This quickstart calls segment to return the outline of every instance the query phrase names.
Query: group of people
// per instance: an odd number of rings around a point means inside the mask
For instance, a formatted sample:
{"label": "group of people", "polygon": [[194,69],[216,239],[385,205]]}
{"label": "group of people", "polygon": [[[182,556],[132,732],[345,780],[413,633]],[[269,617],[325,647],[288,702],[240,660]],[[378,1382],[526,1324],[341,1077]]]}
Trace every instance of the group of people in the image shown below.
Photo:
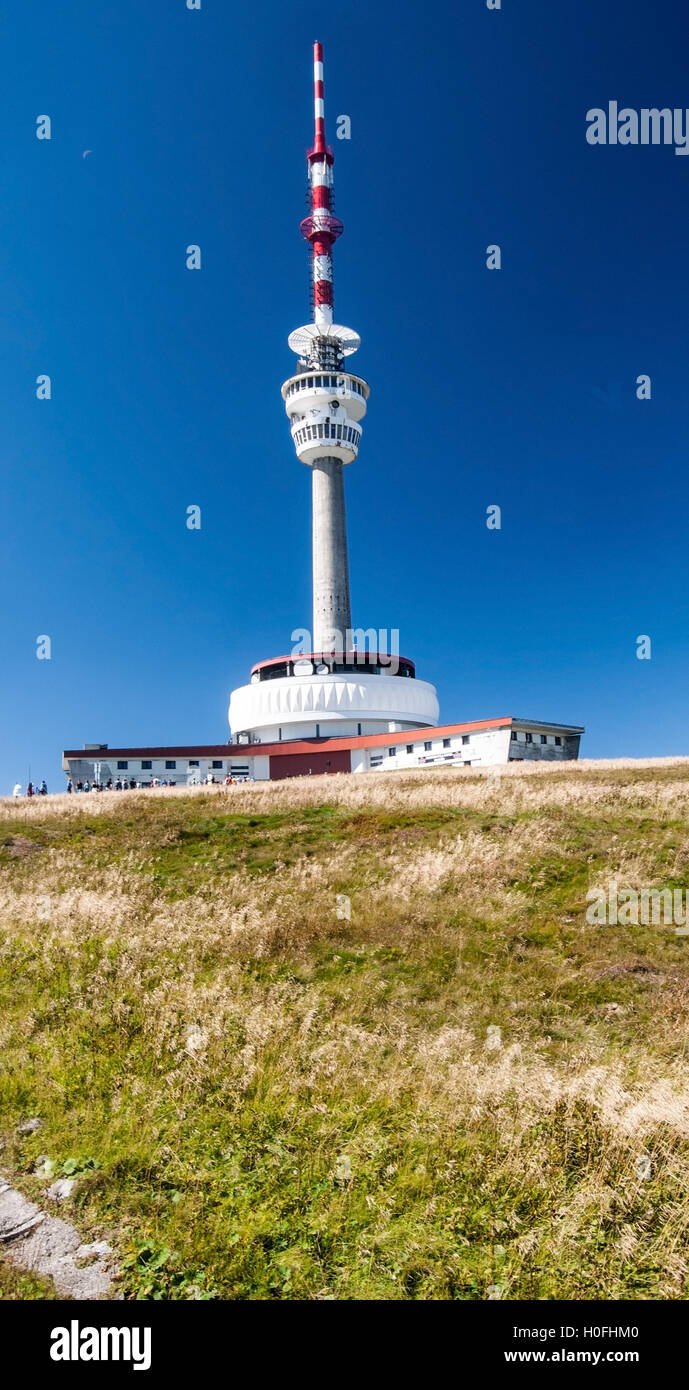
{"label": "group of people", "polygon": [[122,779],[118,778],[114,783],[112,779],[108,779],[107,783],[84,781],[78,780],[75,785],[69,778],[66,789],[67,793],[71,793],[112,791],[116,791],[140,789],[144,786],[175,786],[172,781],[164,782],[154,778],[151,783],[144,784],[134,779]]}
{"label": "group of people", "polygon": [[[29,781],[27,785],[26,794],[27,797],[32,797],[35,795],[47,795],[48,791],[46,781],[42,780],[40,786]],[[16,798],[22,795],[22,784],[16,783],[13,789],[13,796]]]}
{"label": "group of people", "polygon": [[[80,780],[75,783],[69,778],[66,789],[67,793],[76,793],[132,790],[150,786],[155,787],[172,787],[182,785],[171,780],[166,781],[156,778],[146,783],[132,779],[117,779],[114,783],[111,778],[104,784],[96,781]],[[39,785],[29,781],[26,790],[26,796],[47,795],[49,791],[44,778]],[[248,779],[238,778],[228,774],[224,780],[225,785],[230,786]],[[204,785],[219,785],[215,775],[209,772],[203,780]],[[16,798],[22,795],[22,785],[18,781],[13,787],[13,796]],[[199,785],[196,781],[191,785]],[[254,781],[253,777],[247,780]]]}
{"label": "group of people", "polygon": [[[78,780],[75,786],[70,778],[66,789],[68,793],[115,791],[131,790],[152,787],[173,787],[181,785],[179,782],[167,781],[152,777],[151,782],[143,783],[134,779],[124,779],[118,778],[114,783],[111,778],[105,783]],[[218,785],[218,780],[211,772],[203,780],[205,785]],[[225,786],[233,785],[246,779],[234,777],[228,774],[225,780]],[[47,788],[44,781],[41,788],[47,792]],[[18,794],[15,788],[15,795]]]}

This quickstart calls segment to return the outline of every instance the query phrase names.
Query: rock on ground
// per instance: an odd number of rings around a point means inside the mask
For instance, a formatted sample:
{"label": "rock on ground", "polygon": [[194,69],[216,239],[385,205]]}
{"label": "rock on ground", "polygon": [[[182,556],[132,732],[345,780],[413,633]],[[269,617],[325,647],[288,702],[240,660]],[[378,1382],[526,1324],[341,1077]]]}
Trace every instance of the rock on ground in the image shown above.
{"label": "rock on ground", "polygon": [[57,1293],[64,1299],[95,1300],[114,1297],[112,1290],[114,1267],[112,1252],[106,1242],[83,1244],[80,1235],[71,1224],[47,1214],[0,1178],[0,1250],[13,1265],[34,1274],[52,1279]]}

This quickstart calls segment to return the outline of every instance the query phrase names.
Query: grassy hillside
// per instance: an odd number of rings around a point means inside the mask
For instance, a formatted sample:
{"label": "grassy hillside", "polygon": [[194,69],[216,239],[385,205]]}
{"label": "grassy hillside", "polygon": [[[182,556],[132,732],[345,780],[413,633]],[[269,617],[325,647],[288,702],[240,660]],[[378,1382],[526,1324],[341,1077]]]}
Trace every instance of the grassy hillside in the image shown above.
{"label": "grassy hillside", "polygon": [[[689,941],[666,927],[595,927],[585,924],[586,891],[613,878],[630,887],[689,886],[689,761],[660,764],[512,767],[493,788],[482,773],[457,771],[322,778],[261,786],[93,795],[0,805],[0,1171],[38,1201],[51,1178],[33,1176],[38,1156],[48,1156],[53,1177],[68,1172],[79,1179],[66,1211],[88,1238],[108,1237],[123,1257],[125,1293],[140,1298],[376,1299],[686,1298],[688,1286],[689,1084],[685,1059],[689,1005]],[[23,1290],[5,1266],[0,1297],[41,1297],[29,1282]],[[18,1122],[38,1115],[41,1130],[20,1136]]]}

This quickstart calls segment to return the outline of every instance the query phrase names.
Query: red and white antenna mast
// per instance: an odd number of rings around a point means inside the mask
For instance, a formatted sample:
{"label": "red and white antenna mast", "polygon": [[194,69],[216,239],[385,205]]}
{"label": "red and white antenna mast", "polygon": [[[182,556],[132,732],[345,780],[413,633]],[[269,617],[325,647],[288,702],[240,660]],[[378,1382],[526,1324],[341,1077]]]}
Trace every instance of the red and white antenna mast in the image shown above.
{"label": "red and white antenna mast", "polygon": [[334,324],[333,299],[333,245],[344,229],[342,221],[332,213],[332,199],[334,154],[326,142],[325,117],[323,45],[317,41],[314,45],[314,144],[307,154],[311,210],[300,226],[301,234],[311,245],[311,273],[314,315],[313,324],[304,326],[290,335],[289,346],[313,365],[333,366],[360,347],[360,338],[350,329]]}
{"label": "red and white antenna mast", "polygon": [[314,320],[316,324],[327,329],[333,323],[333,282],[332,249],[335,241],[344,229],[342,222],[332,214],[332,195],[334,155],[326,143],[325,121],[323,49],[319,42],[314,47],[314,145],[307,155],[311,200],[311,214],[302,222],[300,230],[305,239],[310,242],[312,251],[312,279],[314,299]]}

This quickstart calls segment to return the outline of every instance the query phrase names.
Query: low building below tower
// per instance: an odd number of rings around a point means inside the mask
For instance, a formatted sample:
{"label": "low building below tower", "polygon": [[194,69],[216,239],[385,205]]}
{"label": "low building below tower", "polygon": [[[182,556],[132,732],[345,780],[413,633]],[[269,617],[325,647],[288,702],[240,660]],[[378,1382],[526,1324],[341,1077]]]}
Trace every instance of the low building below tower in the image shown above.
{"label": "low building below tower", "polygon": [[583,727],[506,717],[460,724],[433,726],[363,735],[301,738],[265,742],[159,747],[109,748],[107,744],[90,744],[79,750],[66,750],[63,755],[63,768],[75,788],[79,782],[104,785],[120,781],[148,787],[161,782],[183,787],[210,781],[280,780],[284,778],[345,772],[392,771],[423,767],[489,767],[517,761],[565,761],[577,759]]}

